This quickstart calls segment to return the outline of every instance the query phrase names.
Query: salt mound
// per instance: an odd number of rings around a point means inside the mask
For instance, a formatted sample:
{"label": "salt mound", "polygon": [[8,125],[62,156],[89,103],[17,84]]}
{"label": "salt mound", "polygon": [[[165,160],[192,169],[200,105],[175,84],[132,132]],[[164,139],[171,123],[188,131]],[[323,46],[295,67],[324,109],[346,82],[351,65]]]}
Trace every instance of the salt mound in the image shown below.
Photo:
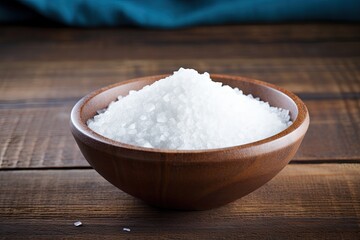
{"label": "salt mound", "polygon": [[87,124],[94,131],[108,138],[125,143],[150,148],[173,149],[190,150],[220,148],[244,144],[260,140],[276,134],[287,128],[291,123],[288,110],[272,107],[266,102],[261,101],[251,95],[244,95],[241,90],[227,86],[222,86],[222,83],[212,81],[208,73],[200,74],[195,70],[181,68],[171,76],[160,80],[137,91],[130,91],[129,95],[123,97],[119,96],[118,101],[112,102],[106,110],[99,111],[99,114],[88,120]]}

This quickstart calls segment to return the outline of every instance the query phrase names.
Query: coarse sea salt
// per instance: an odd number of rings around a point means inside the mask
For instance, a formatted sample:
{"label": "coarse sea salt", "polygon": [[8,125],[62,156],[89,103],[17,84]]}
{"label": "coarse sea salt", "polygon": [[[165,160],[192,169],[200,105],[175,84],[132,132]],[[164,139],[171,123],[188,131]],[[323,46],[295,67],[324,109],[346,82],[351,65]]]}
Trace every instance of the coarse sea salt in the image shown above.
{"label": "coarse sea salt", "polygon": [[78,227],[81,226],[82,226],[82,222],[80,221],[76,221],[75,223],[74,221],[74,226]]}
{"label": "coarse sea salt", "polygon": [[89,128],[101,135],[119,142],[150,148],[189,150],[210,149],[227,147],[254,142],[277,134],[292,124],[288,110],[270,106],[270,104],[250,95],[244,95],[240,89],[231,87],[218,82],[212,81],[208,73],[199,74],[196,70],[181,68],[172,75],[151,84],[138,91],[130,91],[128,95],[124,97],[120,96],[105,109],[99,110],[97,115],[87,121]]}

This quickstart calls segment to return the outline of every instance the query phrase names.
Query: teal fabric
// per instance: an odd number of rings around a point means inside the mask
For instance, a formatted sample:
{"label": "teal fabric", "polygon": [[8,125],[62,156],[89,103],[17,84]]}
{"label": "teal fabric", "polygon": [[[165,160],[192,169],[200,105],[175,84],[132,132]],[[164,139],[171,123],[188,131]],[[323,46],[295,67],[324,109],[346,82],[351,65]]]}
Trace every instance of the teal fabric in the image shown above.
{"label": "teal fabric", "polygon": [[303,21],[360,21],[360,0],[227,0],[159,0],[13,0],[9,1],[0,1],[0,22],[12,22],[29,20],[36,16],[40,16],[68,26],[89,27],[130,25],[134,26],[158,28],[173,28],[198,25],[203,25],[233,23],[266,22]]}

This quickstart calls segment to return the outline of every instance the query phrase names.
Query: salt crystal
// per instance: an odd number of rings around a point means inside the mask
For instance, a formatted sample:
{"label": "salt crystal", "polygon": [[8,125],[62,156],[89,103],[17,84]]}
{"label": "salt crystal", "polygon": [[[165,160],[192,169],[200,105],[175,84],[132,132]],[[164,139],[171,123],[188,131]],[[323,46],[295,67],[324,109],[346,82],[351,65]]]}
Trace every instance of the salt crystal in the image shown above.
{"label": "salt crystal", "polygon": [[151,103],[147,104],[145,106],[145,111],[150,112],[154,110],[155,109],[155,105]]}
{"label": "salt crystal", "polygon": [[163,96],[163,99],[165,102],[169,102],[170,101],[170,97],[169,94],[167,94]]}
{"label": "salt crystal", "polygon": [[235,88],[212,81],[208,73],[200,74],[195,70],[181,68],[170,76],[145,87],[138,91],[131,90],[127,96],[119,96],[117,101],[111,103],[107,109],[98,111],[98,115],[86,122],[90,128],[96,132],[111,139],[125,143],[150,148],[177,149],[182,150],[205,149],[219,148],[245,144],[263,139],[274,135],[282,131],[292,124],[288,110],[270,106],[268,102],[264,102],[250,94],[245,95],[241,89]]}
{"label": "salt crystal", "polygon": [[162,112],[158,114],[157,117],[157,122],[161,123],[165,123],[167,120],[165,113]]}
{"label": "salt crystal", "polygon": [[130,232],[132,230],[129,228],[123,228],[123,231]]}
{"label": "salt crystal", "polygon": [[105,109],[99,109],[101,110],[97,110],[97,114],[101,114],[105,112],[107,110]]}
{"label": "salt crystal", "polygon": [[78,227],[81,226],[82,226],[82,222],[80,221],[76,221],[75,223],[74,221],[74,226]]}
{"label": "salt crystal", "polygon": [[153,146],[148,142],[145,143],[141,146],[148,148],[153,148]]}
{"label": "salt crystal", "polygon": [[165,134],[162,134],[159,139],[161,140],[159,141],[165,141],[166,139],[166,138]]}
{"label": "salt crystal", "polygon": [[137,133],[137,130],[135,129],[130,129],[128,132],[128,134],[133,135]]}

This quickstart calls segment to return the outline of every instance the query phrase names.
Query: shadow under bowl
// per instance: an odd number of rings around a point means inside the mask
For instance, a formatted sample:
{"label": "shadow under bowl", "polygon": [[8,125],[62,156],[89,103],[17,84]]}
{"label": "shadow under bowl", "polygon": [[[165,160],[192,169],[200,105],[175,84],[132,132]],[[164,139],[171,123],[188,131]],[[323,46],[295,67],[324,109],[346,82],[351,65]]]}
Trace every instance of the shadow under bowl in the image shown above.
{"label": "shadow under bowl", "polygon": [[95,91],[82,98],[73,108],[71,114],[71,131],[83,155],[93,168],[108,181],[123,191],[148,203],[159,207],[183,210],[202,210],[214,208],[227,204],[248,194],[266,183],[282,170],[293,157],[298,149],[309,125],[309,116],[307,108],[297,96],[290,92],[277,86],[260,81],[242,77],[212,74],[211,78],[215,81],[221,82],[232,87],[238,87],[246,94],[250,94],[270,103],[270,105],[290,110],[290,114],[293,124],[283,131],[271,137],[252,143],[232,147],[204,150],[173,150],[145,148],[126,144],[109,139],[96,133],[89,128],[86,123],[88,119],[93,118],[97,110],[105,108],[120,95],[125,96],[131,90],[140,90],[145,86],[165,77],[165,75],[145,77],[118,83]]}

